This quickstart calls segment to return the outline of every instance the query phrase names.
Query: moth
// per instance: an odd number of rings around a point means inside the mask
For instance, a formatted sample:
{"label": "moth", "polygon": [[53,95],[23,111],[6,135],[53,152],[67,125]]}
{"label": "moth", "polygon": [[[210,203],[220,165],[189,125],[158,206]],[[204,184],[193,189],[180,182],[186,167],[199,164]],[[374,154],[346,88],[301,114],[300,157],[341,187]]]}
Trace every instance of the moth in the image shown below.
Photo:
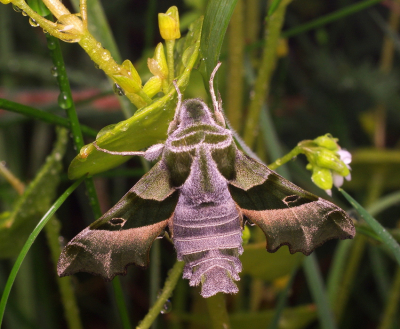
{"label": "moth", "polygon": [[149,257],[149,251],[154,240],[168,230],[174,244],[178,259],[185,262],[183,277],[189,280],[191,286],[201,285],[201,295],[206,298],[219,292],[235,293],[239,290],[234,282],[240,279],[241,263],[238,257],[242,252],[242,230],[247,220],[259,226],[266,236],[268,252],[274,252],[283,245],[287,245],[291,253],[301,252],[307,255],[326,241],[334,238],[345,239],[354,237],[355,231],[352,221],[339,207],[300,188],[239,150],[233,139],[231,130],[226,128],[221,102],[216,99],[212,83],[220,62],[212,73],[209,83],[213,106],[213,112],[201,99],[189,99],[183,102],[180,90],[174,81],[178,97],[178,101],[174,117],[169,126],[167,139],[164,144],[157,144],[142,152],[115,152],[104,149],[95,144],[97,149],[111,154],[126,155],[139,155],[149,160],[159,160],[114,207],[71,240],[61,253],[58,264],[58,276],[64,276],[83,271],[99,275],[108,280],[119,274],[125,274],[127,266],[131,264],[147,266]]}

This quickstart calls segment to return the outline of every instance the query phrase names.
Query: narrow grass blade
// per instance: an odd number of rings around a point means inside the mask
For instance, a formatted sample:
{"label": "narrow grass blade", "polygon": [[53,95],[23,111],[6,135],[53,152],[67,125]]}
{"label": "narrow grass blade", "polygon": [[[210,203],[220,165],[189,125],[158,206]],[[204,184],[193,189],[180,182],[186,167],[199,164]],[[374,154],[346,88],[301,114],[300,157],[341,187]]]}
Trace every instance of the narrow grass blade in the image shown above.
{"label": "narrow grass blade", "polygon": [[312,295],[317,307],[318,316],[320,323],[322,329],[333,329],[337,328],[333,317],[333,313],[329,305],[328,299],[319,268],[314,254],[312,254],[306,258],[303,264],[303,268],[306,276],[309,288],[311,291]]}
{"label": "narrow grass blade", "polygon": [[366,209],[365,209],[355,200],[346,192],[342,189],[338,189],[355,209],[365,220],[382,240],[382,241],[389,249],[393,254],[395,258],[400,266],[400,246],[391,235],[375,218],[370,215]]}
{"label": "narrow grass blade", "polygon": [[41,231],[54,214],[64,202],[71,193],[81,184],[85,177],[82,177],[69,187],[56,201],[48,211],[42,218],[39,222],[36,227],[32,232],[29,237],[21,251],[15,263],[9,276],[1,298],[0,305],[0,328],[4,315],[5,309],[9,295],[17,274],[24,259],[33,243]]}

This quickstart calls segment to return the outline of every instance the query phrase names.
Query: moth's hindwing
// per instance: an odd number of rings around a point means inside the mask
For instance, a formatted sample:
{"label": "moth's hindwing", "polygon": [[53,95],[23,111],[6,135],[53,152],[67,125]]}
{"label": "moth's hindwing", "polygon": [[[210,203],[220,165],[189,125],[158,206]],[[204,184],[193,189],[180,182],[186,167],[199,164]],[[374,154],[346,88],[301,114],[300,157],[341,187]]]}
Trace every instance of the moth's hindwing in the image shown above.
{"label": "moth's hindwing", "polygon": [[283,245],[288,245],[291,254],[299,251],[308,256],[316,247],[321,245],[326,241],[334,238],[345,239],[354,237],[355,231],[352,221],[343,210],[332,203],[316,196],[300,188],[277,174],[265,166],[238,151],[235,164],[236,178],[230,182],[229,190],[233,198],[241,209],[243,215],[260,227],[266,236],[268,251],[273,252]]}
{"label": "moth's hindwing", "polygon": [[163,231],[169,223],[178,200],[178,193],[170,184],[170,178],[162,159],[109,211],[71,240],[63,250],[58,263],[58,275],[64,276],[83,271],[102,276],[107,280],[111,280],[116,275],[126,273],[126,267],[131,264],[146,266],[148,262],[148,253],[153,242]]}

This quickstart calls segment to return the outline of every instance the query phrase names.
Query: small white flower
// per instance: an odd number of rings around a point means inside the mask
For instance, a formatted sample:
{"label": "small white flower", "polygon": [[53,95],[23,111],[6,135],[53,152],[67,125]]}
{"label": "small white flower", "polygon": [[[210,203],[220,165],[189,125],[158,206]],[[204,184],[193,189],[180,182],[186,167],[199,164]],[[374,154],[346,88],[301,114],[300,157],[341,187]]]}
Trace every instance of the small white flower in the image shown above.
{"label": "small white flower", "polygon": [[[350,166],[348,165],[351,163],[352,159],[351,153],[346,150],[342,149],[341,149],[336,152],[339,156],[341,161],[346,165],[349,170],[351,170]],[[339,187],[343,185],[344,179],[345,177],[347,181],[351,181],[351,173],[344,177],[334,171],[332,173],[333,182],[336,187]],[[327,191],[328,195],[332,195],[328,193]]]}

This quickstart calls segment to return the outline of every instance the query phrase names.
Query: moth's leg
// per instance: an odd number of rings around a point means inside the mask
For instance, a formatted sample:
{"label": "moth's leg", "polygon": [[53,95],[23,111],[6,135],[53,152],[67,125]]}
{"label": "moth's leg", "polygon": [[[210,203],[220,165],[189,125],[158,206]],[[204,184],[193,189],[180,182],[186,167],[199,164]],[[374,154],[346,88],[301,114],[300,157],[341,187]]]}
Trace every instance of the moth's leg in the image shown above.
{"label": "moth's leg", "polygon": [[151,161],[153,161],[157,159],[162,153],[164,149],[164,144],[157,144],[153,145],[143,152],[137,151],[128,152],[130,151],[123,152],[111,151],[102,148],[97,145],[96,140],[93,144],[97,150],[110,154],[116,155],[129,156],[137,155],[138,156],[143,156],[146,160]]}
{"label": "moth's leg", "polygon": [[173,121],[169,124],[168,133],[167,131],[168,136],[172,131],[174,131],[178,125],[179,120],[179,116],[182,103],[182,99],[183,97],[181,92],[176,82],[176,80],[173,80],[173,83],[175,88],[177,92],[178,100],[175,112]]}
{"label": "moth's leg", "polygon": [[80,15],[85,29],[87,29],[87,0],[80,0],[80,5],[79,3],[80,9]]}
{"label": "moth's leg", "polygon": [[224,116],[222,112],[222,103],[220,95],[219,94],[218,101],[217,100],[216,95],[214,89],[213,83],[216,73],[219,68],[222,62],[218,62],[218,63],[214,69],[210,77],[209,84],[210,92],[213,104],[215,118],[218,124],[224,127],[225,127],[225,121]]}
{"label": "moth's leg", "polygon": [[142,152],[138,151],[134,152],[124,151],[125,152],[112,151],[102,148],[98,146],[96,141],[92,143],[98,151],[99,151],[110,154],[114,155],[129,156],[136,155],[140,156],[144,156],[146,152]]}

